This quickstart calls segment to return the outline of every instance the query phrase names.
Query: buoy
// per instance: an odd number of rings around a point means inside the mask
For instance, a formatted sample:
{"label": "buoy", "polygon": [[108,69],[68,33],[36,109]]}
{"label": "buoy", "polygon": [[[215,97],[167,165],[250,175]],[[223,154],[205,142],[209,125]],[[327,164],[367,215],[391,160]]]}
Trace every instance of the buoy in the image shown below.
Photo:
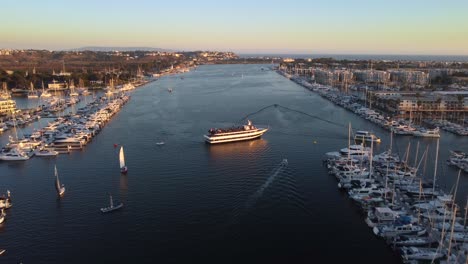
{"label": "buoy", "polygon": [[118,145],[119,144],[113,144],[113,145],[115,149]]}

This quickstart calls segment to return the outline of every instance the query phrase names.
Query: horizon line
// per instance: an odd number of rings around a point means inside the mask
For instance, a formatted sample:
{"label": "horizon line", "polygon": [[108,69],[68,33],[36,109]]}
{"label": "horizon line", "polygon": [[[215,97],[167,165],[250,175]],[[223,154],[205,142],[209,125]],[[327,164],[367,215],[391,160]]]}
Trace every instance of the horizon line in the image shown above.
{"label": "horizon line", "polygon": [[[124,49],[136,48],[133,50],[127,50],[123,52],[138,51],[152,51],[144,48],[157,50],[160,52],[168,52],[172,53],[181,52],[211,51],[224,52],[231,52],[243,55],[347,55],[358,56],[362,55],[367,56],[377,56],[381,55],[388,56],[435,56],[468,57],[468,54],[449,54],[439,53],[435,54],[423,53],[394,53],[390,52],[376,53],[344,52],[332,52],[320,51],[316,52],[306,51],[251,51],[255,49],[246,49],[246,51],[231,49],[188,49],[166,48],[161,48],[146,46],[82,46],[84,47],[70,48],[56,48],[52,49],[46,48],[8,48],[2,47],[0,49],[23,50],[35,50],[60,51],[77,51],[84,48],[114,48],[118,51],[119,48]],[[106,52],[104,51],[99,51],[91,49],[87,51]],[[86,51],[85,49],[81,51]],[[137,49],[142,48],[144,49]]]}

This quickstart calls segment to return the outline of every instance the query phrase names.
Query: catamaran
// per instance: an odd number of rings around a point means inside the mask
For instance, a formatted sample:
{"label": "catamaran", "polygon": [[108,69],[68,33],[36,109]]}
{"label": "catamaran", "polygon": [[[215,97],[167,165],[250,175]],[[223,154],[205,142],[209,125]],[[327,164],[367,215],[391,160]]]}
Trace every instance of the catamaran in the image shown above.
{"label": "catamaran", "polygon": [[55,186],[57,191],[57,195],[58,193],[59,197],[62,197],[64,195],[65,191],[65,187],[64,185],[60,183],[56,166],[55,166],[54,170],[55,174]]}
{"label": "catamaran", "polygon": [[128,169],[126,165],[125,164],[125,160],[123,146],[121,146],[119,154],[120,169],[121,173],[125,173],[124,174],[128,172]]}
{"label": "catamaran", "polygon": [[121,203],[116,206],[114,206],[113,201],[112,195],[110,195],[110,206],[108,207],[101,208],[101,212],[104,213],[113,212],[111,211],[117,210],[123,207],[123,203]]}

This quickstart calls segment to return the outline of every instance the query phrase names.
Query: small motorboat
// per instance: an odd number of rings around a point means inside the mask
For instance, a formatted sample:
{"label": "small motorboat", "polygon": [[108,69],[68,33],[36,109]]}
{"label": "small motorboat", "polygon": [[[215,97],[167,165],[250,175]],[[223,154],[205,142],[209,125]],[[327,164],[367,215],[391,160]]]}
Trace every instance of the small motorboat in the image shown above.
{"label": "small motorboat", "polygon": [[114,206],[113,201],[112,195],[110,195],[110,206],[108,207],[102,208],[100,209],[102,213],[106,213],[114,211],[119,209],[123,207],[123,203],[117,204],[119,205]]}
{"label": "small motorboat", "polygon": [[156,145],[161,146],[165,144],[166,143],[162,141],[160,142],[156,142]]}
{"label": "small motorboat", "polygon": [[0,249],[0,256],[4,254],[6,251],[5,249]]}

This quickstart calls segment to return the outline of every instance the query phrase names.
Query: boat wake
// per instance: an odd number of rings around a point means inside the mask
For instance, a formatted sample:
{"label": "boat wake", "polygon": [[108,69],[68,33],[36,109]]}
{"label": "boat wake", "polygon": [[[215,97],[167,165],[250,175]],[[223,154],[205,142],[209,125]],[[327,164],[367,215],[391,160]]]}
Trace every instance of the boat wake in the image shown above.
{"label": "boat wake", "polygon": [[278,174],[280,174],[288,164],[288,163],[287,159],[283,159],[281,163],[274,169],[272,173],[267,179],[259,188],[254,194],[250,196],[246,203],[246,208],[250,208],[255,205],[258,200],[262,197],[264,192],[276,178]]}

